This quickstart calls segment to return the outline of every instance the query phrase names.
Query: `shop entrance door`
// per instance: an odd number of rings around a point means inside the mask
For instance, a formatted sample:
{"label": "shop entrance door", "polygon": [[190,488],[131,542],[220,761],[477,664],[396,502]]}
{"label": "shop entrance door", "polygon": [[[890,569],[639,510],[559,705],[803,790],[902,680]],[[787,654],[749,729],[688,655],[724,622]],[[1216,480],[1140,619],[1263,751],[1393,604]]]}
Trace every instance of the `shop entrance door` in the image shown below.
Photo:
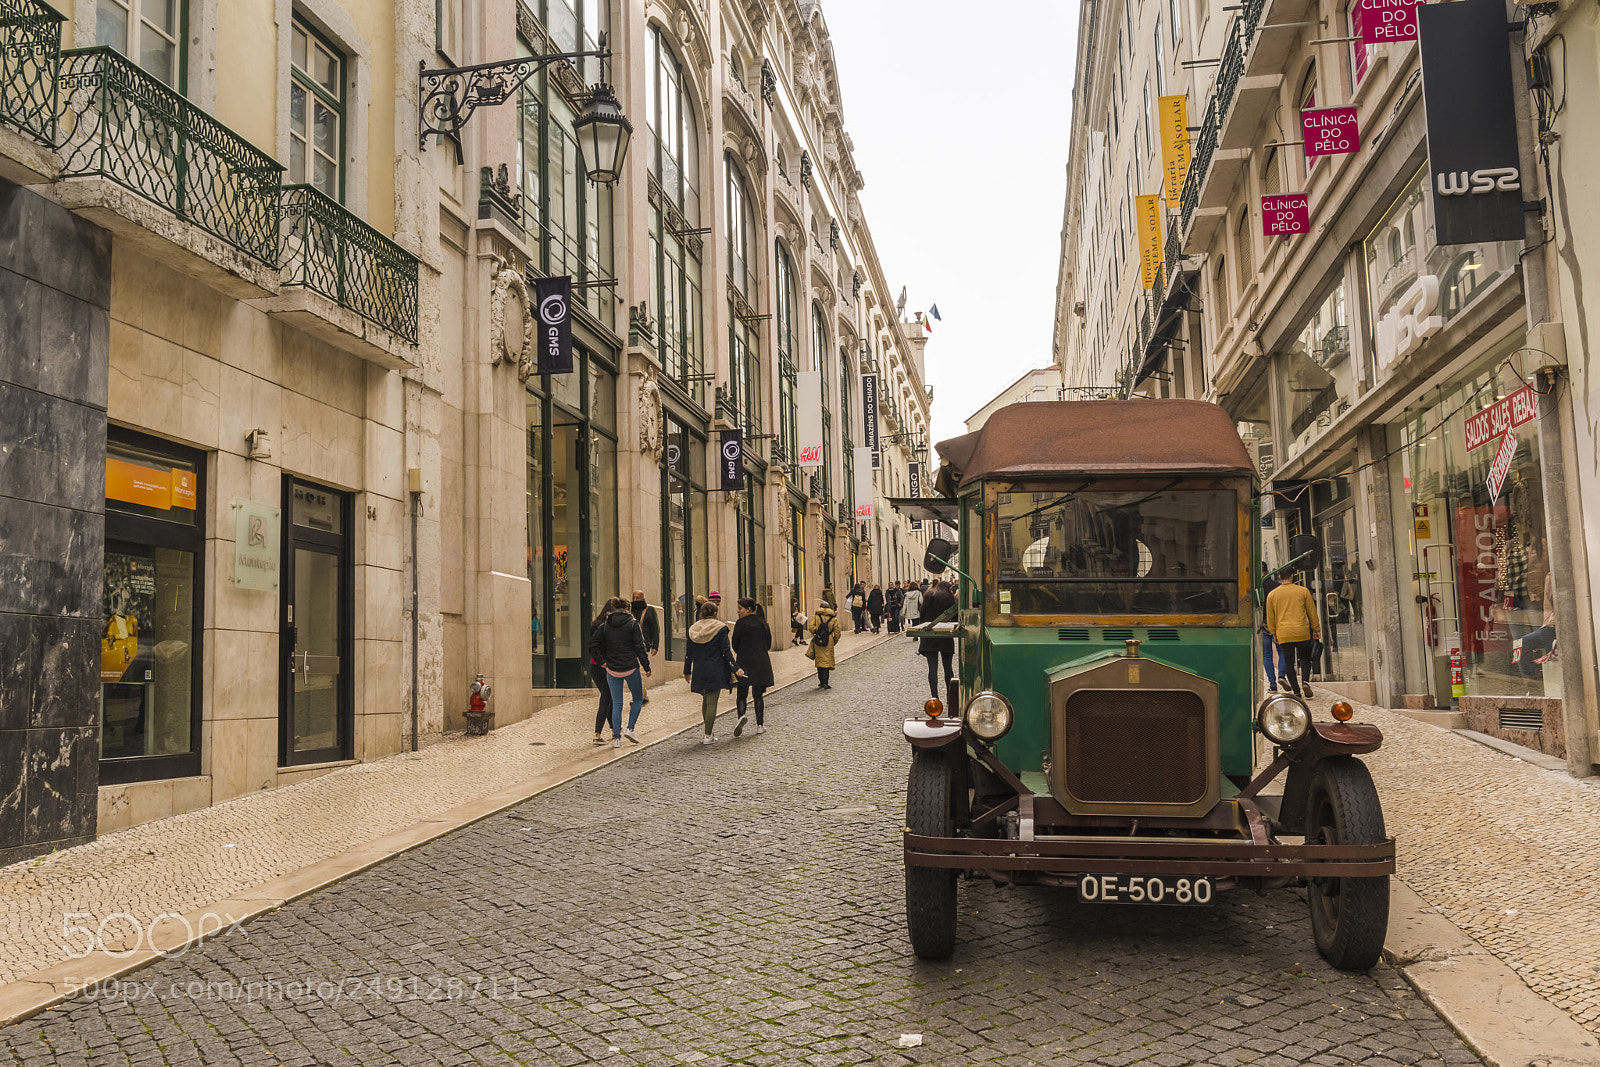
{"label": "shop entrance door", "polygon": [[579,416],[554,403],[551,408],[551,553],[553,565],[552,602],[547,635],[554,660],[555,684],[560,687],[583,687],[588,685],[587,648],[589,624],[598,605],[592,605],[588,594],[591,529],[585,520],[588,495],[586,431]]}
{"label": "shop entrance door", "polygon": [[348,551],[349,495],[286,478],[284,549],[280,677],[280,766],[321,763],[351,758],[353,679],[349,666],[351,658],[352,587]]}

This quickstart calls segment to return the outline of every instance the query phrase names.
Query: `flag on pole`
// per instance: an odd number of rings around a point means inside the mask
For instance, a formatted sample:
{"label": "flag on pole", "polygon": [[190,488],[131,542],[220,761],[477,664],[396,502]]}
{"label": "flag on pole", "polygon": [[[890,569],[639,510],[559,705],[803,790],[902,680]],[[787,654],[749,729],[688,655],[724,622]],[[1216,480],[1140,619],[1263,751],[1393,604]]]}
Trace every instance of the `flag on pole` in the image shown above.
{"label": "flag on pole", "polygon": [[929,312],[933,319],[942,321],[942,317],[940,315],[936,303],[930,307]]}
{"label": "flag on pole", "polygon": [[923,327],[926,333],[932,334],[932,321],[926,312],[917,312],[916,319]]}

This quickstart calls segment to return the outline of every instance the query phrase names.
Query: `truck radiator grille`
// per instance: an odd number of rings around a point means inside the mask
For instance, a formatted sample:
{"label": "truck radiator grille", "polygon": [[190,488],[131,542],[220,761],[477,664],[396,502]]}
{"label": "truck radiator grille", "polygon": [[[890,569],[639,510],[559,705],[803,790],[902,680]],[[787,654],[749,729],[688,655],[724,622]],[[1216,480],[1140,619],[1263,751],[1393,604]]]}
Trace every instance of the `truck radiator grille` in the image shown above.
{"label": "truck radiator grille", "polygon": [[1086,802],[1116,804],[1189,804],[1205,796],[1208,784],[1205,704],[1197,694],[1176,690],[1154,691],[1089,689],[1071,694],[1064,707],[1067,764],[1064,783],[1072,795]]}

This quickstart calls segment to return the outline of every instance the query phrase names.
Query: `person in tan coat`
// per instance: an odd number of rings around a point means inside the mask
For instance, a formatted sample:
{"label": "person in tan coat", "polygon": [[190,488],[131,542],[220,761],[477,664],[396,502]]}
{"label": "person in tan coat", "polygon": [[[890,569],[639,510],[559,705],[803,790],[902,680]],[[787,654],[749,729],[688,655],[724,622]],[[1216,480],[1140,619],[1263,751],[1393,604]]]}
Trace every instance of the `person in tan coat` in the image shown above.
{"label": "person in tan coat", "polygon": [[842,631],[836,619],[834,610],[823,600],[806,626],[812,636],[806,655],[815,663],[820,688],[830,688],[829,674],[836,664],[835,650]]}
{"label": "person in tan coat", "polygon": [[1297,572],[1287,571],[1279,576],[1279,585],[1270,592],[1265,603],[1266,626],[1273,639],[1286,655],[1285,679],[1289,691],[1298,696],[1309,698],[1312,694],[1308,681],[1312,668],[1312,643],[1321,638],[1320,622],[1313,596],[1309,589],[1296,583]]}

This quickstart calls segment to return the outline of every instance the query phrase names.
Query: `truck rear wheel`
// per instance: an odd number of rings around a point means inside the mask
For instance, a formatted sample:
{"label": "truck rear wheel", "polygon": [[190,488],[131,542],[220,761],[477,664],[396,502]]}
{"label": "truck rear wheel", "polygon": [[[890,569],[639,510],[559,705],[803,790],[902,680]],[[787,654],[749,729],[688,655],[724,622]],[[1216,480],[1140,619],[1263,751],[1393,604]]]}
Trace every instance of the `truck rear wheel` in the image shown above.
{"label": "truck rear wheel", "polygon": [[[957,919],[957,871],[953,869],[909,866],[905,870],[905,898],[907,927],[914,951],[918,957],[931,960],[948,958],[955,948]],[[954,835],[951,756],[946,751],[914,749],[907,787],[906,824],[915,835],[949,837]]]}
{"label": "truck rear wheel", "polygon": [[[1311,879],[1308,890],[1313,934],[1319,951],[1334,967],[1348,971],[1366,971],[1378,962],[1387,931],[1389,908],[1389,877],[1384,876]],[[1307,812],[1306,844],[1347,845],[1380,843],[1386,838],[1380,802],[1369,772],[1363,763],[1351,756],[1333,756],[1319,761],[1313,773]]]}

